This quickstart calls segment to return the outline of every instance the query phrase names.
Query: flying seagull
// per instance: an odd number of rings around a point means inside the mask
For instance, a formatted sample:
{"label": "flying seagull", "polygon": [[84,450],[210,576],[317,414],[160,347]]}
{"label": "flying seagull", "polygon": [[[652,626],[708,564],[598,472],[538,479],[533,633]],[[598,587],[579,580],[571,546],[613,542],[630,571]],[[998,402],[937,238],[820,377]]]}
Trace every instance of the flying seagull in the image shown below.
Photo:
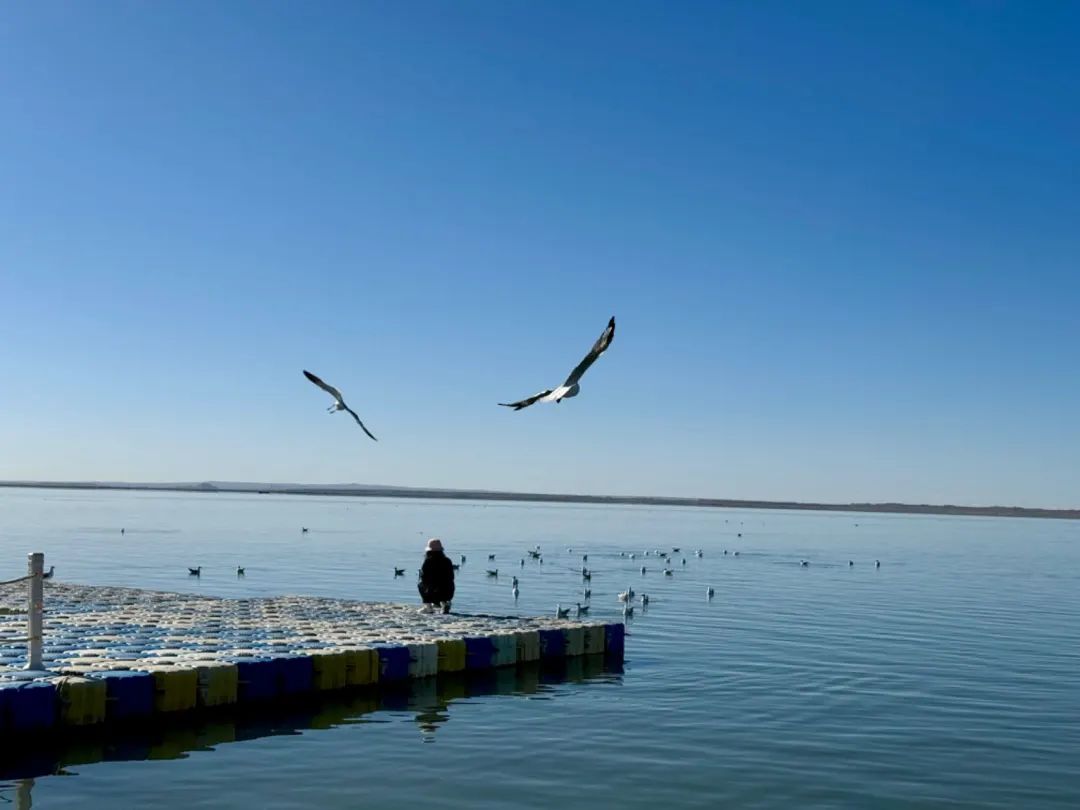
{"label": "flying seagull", "polygon": [[537,402],[554,402],[559,403],[562,399],[576,396],[579,392],[579,382],[581,378],[596,360],[609,346],[613,340],[615,328],[615,318],[612,317],[602,334],[585,357],[570,374],[566,379],[563,384],[553,389],[548,389],[522,400],[511,403],[499,403],[500,405],[520,410]]}
{"label": "flying seagull", "polygon": [[344,403],[341,393],[334,387],[324,382],[320,378],[304,369],[303,373],[307,379],[328,393],[335,399],[335,403],[327,411],[333,413],[340,411],[346,411],[351,414],[357,423],[372,440],[377,440],[366,427],[360,419],[358,415]]}

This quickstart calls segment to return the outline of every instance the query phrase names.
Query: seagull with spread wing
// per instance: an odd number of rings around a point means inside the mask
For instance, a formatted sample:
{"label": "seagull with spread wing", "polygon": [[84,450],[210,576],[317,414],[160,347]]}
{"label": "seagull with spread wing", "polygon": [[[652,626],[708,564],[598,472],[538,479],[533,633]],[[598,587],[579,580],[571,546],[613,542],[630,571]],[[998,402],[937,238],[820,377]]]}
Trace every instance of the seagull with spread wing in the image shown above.
{"label": "seagull with spread wing", "polygon": [[303,373],[307,379],[328,393],[335,399],[335,403],[328,408],[328,413],[334,413],[338,411],[346,411],[351,414],[357,423],[372,440],[378,440],[366,427],[355,412],[344,403],[341,393],[334,387],[326,383],[314,374],[313,374],[304,369]]}
{"label": "seagull with spread wing", "polygon": [[612,317],[604,331],[586,356],[569,375],[562,385],[556,388],[543,391],[525,399],[512,403],[498,403],[503,406],[511,407],[515,410],[520,410],[537,402],[554,402],[559,403],[562,399],[576,396],[580,389],[579,382],[581,378],[602,353],[607,349],[613,340],[615,329],[615,318]]}

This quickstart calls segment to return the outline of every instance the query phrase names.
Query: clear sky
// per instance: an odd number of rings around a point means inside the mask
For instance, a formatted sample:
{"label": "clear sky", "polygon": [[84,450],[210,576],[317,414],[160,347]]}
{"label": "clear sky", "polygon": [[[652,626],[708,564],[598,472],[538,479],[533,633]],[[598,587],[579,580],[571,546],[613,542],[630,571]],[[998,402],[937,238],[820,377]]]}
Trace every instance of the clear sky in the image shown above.
{"label": "clear sky", "polygon": [[[330,482],[833,501],[872,500],[1080,507],[1080,4],[983,2],[490,2],[199,2],[23,3],[6,7],[0,27],[0,478]],[[619,331],[574,400],[515,413],[495,405],[561,382],[615,314]],[[305,367],[340,387],[380,441],[373,444],[300,375]]]}

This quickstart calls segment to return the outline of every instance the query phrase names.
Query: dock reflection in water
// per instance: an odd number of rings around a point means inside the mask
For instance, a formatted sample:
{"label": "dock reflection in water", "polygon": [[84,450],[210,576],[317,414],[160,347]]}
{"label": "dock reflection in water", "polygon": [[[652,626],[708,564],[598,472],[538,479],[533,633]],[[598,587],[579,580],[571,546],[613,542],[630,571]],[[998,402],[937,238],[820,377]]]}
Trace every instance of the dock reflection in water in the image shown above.
{"label": "dock reflection in water", "polygon": [[378,720],[374,715],[379,712],[411,713],[424,742],[435,742],[439,728],[451,720],[453,703],[483,696],[499,695],[556,700],[562,685],[591,682],[618,682],[622,674],[621,663],[596,655],[466,673],[453,673],[355,692],[332,693],[286,704],[264,704],[247,707],[235,706],[215,712],[177,718],[163,723],[159,714],[154,726],[106,727],[73,734],[67,729],[63,737],[41,740],[21,751],[3,750],[0,761],[0,803],[29,808],[29,790],[34,778],[52,775],[75,775],[72,767],[103,762],[178,759],[196,751],[213,751],[217,746],[275,736],[292,735]]}

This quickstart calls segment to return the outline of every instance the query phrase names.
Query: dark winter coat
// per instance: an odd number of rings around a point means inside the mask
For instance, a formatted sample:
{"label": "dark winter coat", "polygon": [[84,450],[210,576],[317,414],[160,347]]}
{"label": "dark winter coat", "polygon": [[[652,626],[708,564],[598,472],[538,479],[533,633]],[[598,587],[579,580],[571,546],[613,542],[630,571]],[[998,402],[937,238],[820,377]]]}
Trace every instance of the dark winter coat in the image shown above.
{"label": "dark winter coat", "polygon": [[455,591],[453,564],[442,551],[427,551],[421,570],[419,589],[422,598],[425,603],[444,603],[449,602],[453,599]]}

